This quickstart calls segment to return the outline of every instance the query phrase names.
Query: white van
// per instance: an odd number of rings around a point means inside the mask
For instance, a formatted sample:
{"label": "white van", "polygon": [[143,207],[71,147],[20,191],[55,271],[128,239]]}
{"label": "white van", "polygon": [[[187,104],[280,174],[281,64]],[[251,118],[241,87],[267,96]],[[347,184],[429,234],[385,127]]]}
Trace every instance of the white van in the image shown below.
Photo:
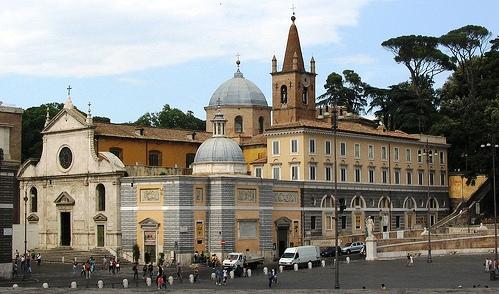
{"label": "white van", "polygon": [[320,262],[320,248],[317,246],[299,246],[297,247],[291,247],[286,249],[281,257],[279,261],[279,265],[286,266],[292,266],[295,264],[305,264],[312,261],[312,264],[316,264]]}

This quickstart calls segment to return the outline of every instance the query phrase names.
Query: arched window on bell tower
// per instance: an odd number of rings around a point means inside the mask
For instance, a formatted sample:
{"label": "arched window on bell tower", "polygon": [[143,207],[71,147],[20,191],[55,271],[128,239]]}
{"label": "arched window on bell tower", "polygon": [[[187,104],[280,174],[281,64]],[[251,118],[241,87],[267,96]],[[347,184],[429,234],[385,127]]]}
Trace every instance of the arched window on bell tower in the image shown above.
{"label": "arched window on bell tower", "polygon": [[302,103],[306,105],[307,103],[308,105],[308,89],[307,87],[303,87],[302,94]]}
{"label": "arched window on bell tower", "polygon": [[288,99],[287,91],[287,87],[286,85],[282,85],[281,88],[280,94],[281,100],[281,104],[287,104],[287,97]]}

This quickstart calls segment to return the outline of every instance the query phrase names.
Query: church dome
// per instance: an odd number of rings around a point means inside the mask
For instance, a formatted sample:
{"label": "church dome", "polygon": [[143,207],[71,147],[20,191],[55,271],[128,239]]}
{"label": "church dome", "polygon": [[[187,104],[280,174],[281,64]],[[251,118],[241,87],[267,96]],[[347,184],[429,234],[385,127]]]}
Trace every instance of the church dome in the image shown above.
{"label": "church dome", "polygon": [[242,151],[238,144],[231,139],[224,137],[212,137],[201,144],[196,153],[194,161],[195,164],[204,163],[224,162],[239,163],[245,163]]}
{"label": "church dome", "polygon": [[210,99],[209,106],[217,106],[217,99],[220,98],[220,105],[223,106],[231,105],[246,106],[262,106],[267,107],[268,105],[266,98],[260,89],[252,82],[244,78],[243,74],[238,69],[233,78],[226,81],[217,88]]}

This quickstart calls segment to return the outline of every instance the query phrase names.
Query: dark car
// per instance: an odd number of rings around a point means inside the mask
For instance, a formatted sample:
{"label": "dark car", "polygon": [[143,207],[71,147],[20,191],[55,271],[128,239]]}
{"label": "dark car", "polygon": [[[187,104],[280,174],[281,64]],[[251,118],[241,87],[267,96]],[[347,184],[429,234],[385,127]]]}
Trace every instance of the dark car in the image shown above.
{"label": "dark car", "polygon": [[[336,253],[335,247],[322,247],[321,250],[321,257],[334,257]],[[339,246],[337,247],[338,253],[340,256],[341,254],[341,248]]]}

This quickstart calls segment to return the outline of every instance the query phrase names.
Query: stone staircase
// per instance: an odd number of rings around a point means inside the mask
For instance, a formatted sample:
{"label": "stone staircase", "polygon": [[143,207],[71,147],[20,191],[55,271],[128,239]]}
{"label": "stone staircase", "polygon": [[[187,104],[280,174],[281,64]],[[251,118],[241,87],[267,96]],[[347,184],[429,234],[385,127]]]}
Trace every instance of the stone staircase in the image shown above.
{"label": "stone staircase", "polygon": [[[42,257],[42,263],[72,263],[75,257],[78,263],[86,261],[91,255],[95,260],[97,265],[101,265],[104,257],[108,258],[114,255],[105,248],[94,248],[88,251],[82,250],[76,250],[69,247],[59,247],[51,249],[34,249],[35,253],[40,253]],[[130,262],[120,257],[120,265],[129,265]],[[62,261],[64,256],[64,262]]]}

